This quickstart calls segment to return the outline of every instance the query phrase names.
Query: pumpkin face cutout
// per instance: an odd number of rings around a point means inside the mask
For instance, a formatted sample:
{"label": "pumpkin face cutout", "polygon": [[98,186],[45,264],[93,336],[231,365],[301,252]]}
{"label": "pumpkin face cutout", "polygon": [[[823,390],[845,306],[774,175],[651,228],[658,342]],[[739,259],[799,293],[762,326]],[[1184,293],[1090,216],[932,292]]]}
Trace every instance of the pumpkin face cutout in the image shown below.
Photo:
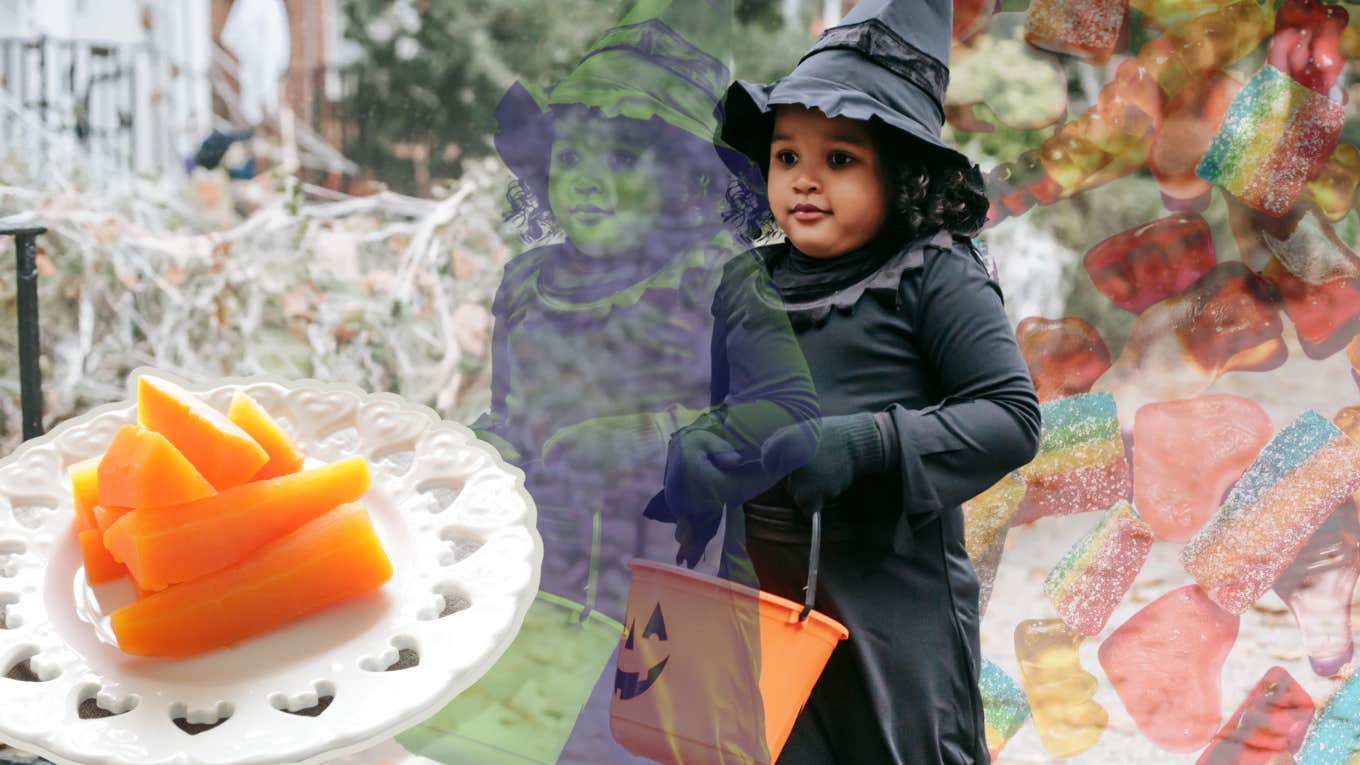
{"label": "pumpkin face cutout", "polygon": [[[636,636],[636,620],[630,621],[626,629],[616,671],[615,690],[621,700],[628,700],[644,694],[657,680],[670,659],[667,633],[661,608],[659,603],[654,607],[641,636]],[[625,666],[637,667],[637,671],[625,671]]]}

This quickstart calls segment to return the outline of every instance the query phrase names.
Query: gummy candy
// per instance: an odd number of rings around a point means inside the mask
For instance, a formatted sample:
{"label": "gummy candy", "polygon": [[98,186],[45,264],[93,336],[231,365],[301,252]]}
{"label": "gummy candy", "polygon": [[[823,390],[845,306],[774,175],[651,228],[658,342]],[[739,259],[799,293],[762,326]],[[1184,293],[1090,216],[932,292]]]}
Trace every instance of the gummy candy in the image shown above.
{"label": "gummy candy", "polygon": [[1344,117],[1343,106],[1303,86],[1275,67],[1267,65],[1258,72],[1238,94],[1213,141],[1196,169],[1199,176],[1221,187],[1256,209],[1279,217],[1288,213],[1308,181],[1319,172],[1336,145]]}
{"label": "gummy candy", "polygon": [[1220,684],[1222,666],[1238,635],[1239,619],[1212,603],[1197,585],[1189,585],[1171,591],[1144,607],[1107,637],[1097,651],[1101,666],[1140,731],[1157,746],[1172,752],[1191,752],[1207,744],[1221,725]]}
{"label": "gummy candy", "polygon": [[1095,245],[1085,256],[1084,266],[1096,288],[1122,309],[1137,314],[1152,304],[1182,292],[1214,267],[1216,258],[1212,237],[1207,223],[1197,214],[1180,214],[1157,220],[1116,234]]}
{"label": "gummy candy", "polygon": [[1310,201],[1328,221],[1335,222],[1345,217],[1355,207],[1355,193],[1360,181],[1360,150],[1350,143],[1339,143],[1323,165],[1317,176],[1306,185],[1302,198]]}
{"label": "gummy candy", "polygon": [[983,700],[985,721],[985,734],[991,759],[995,761],[1003,748],[1030,716],[1030,704],[1022,688],[998,665],[983,657],[982,670],[979,686]]}
{"label": "gummy candy", "polygon": [[1333,676],[1354,656],[1351,629],[1351,601],[1360,567],[1360,521],[1353,501],[1348,500],[1333,512],[1296,556],[1272,588],[1287,604],[1300,628],[1313,670],[1320,676]]}
{"label": "gummy candy", "polygon": [[1360,278],[1360,258],[1340,238],[1332,224],[1312,213],[1299,210],[1284,218],[1273,218],[1238,203],[1229,202],[1229,217],[1243,261],[1259,272],[1265,271],[1272,259],[1295,277],[1311,285],[1321,285],[1335,280]]}
{"label": "gummy candy", "polygon": [[1276,666],[1270,668],[1240,705],[1195,765],[1267,765],[1278,760],[1278,753],[1298,751],[1315,709],[1314,702],[1306,690],[1283,668]]}
{"label": "gummy candy", "polygon": [[979,580],[980,588],[980,614],[986,611],[1011,520],[1026,491],[1026,485],[1018,472],[1011,472],[978,496],[963,504],[965,547]]}
{"label": "gummy candy", "polygon": [[1195,174],[1195,167],[1205,153],[1218,130],[1233,100],[1243,85],[1221,70],[1211,70],[1202,76],[1197,77],[1167,101],[1160,125],[1155,134],[1148,159],[1148,165],[1158,185],[1168,210],[1201,209],[1207,206],[1212,185]]}
{"label": "gummy candy", "polygon": [[1331,90],[1345,63],[1340,51],[1341,35],[1348,25],[1349,13],[1339,5],[1325,5],[1313,0],[1287,0],[1277,9],[1275,27],[1266,63],[1286,73],[1305,87],[1325,96]]}
{"label": "gummy candy", "polygon": [[1231,4],[1231,0],[1130,0],[1130,7],[1140,12],[1143,17],[1143,23],[1150,28],[1175,31],[1181,28],[1196,17],[1218,10]]}
{"label": "gummy candy", "polygon": [[1011,525],[1025,524],[1042,517],[1105,510],[1127,496],[1129,485],[1128,465],[1113,397],[1106,393],[1092,393],[1071,396],[1041,404],[1042,425],[1039,451],[1035,459],[1019,470],[1027,484],[1027,491]]}
{"label": "gummy candy", "polygon": [[1307,410],[1274,436],[1233,489],[1218,512],[1181,552],[1180,561],[1191,575],[1222,608],[1239,615],[1270,588],[1331,512],[1360,487],[1360,447],[1315,410]]}
{"label": "gummy candy", "polygon": [[1122,351],[1110,369],[1093,386],[1092,390],[1113,392],[1121,412],[1135,412],[1146,403],[1197,396],[1226,371],[1275,368],[1284,361],[1287,350],[1282,339],[1283,328],[1275,296],[1268,283],[1237,260],[1219,263],[1181,295],[1171,297],[1145,309],[1137,318]]}
{"label": "gummy candy", "polygon": [[1088,392],[1092,384],[1110,367],[1111,357],[1107,346],[1097,330],[1084,320],[1073,317],[1054,319],[1030,317],[1021,321],[1016,329],[1017,341],[1030,372],[1040,401],[1045,402],[1071,395]]}
{"label": "gummy candy", "polygon": [[1093,529],[1076,542],[1045,580],[1044,589],[1059,614],[1070,627],[1087,637],[1098,635],[1142,568],[1152,547],[1154,533],[1127,502],[1121,501],[1109,510]]}
{"label": "gummy candy", "polygon": [[1097,679],[1081,667],[1078,650],[1082,638],[1058,619],[1022,620],[1015,629],[1015,649],[1022,682],[1041,743],[1048,752],[1057,757],[1069,757],[1088,749],[1096,743],[1108,722],[1108,712],[1091,698],[1097,689]]}
{"label": "gummy candy", "polygon": [[952,35],[953,39],[956,43],[963,42],[986,30],[994,11],[997,6],[996,0],[954,0]]}
{"label": "gummy candy", "polygon": [[1338,351],[1354,337],[1360,324],[1360,279],[1352,278],[1337,279],[1318,284],[1309,283],[1293,275],[1277,260],[1271,260],[1263,272],[1263,276],[1274,284],[1282,297],[1286,312],[1293,322],[1305,354],[1314,359],[1326,358]]}
{"label": "gummy candy", "polygon": [[[1224,494],[1261,451],[1274,431],[1267,411],[1250,399],[1232,395],[1211,395],[1145,405],[1135,413],[1133,479],[1134,503],[1159,540],[1177,543],[1187,543],[1213,515]],[[1187,453],[1196,455],[1193,468],[1184,462]]]}
{"label": "gummy candy", "polygon": [[1084,0],[1078,3],[1067,0],[1031,0],[1026,18],[1025,40],[1035,47],[1075,56],[1091,64],[1099,65],[1107,61],[1114,50],[1127,15],[1127,0]]}
{"label": "gummy candy", "polygon": [[1325,704],[1309,728],[1297,758],[1297,765],[1353,765],[1360,757],[1360,670],[1353,673],[1333,694]]}

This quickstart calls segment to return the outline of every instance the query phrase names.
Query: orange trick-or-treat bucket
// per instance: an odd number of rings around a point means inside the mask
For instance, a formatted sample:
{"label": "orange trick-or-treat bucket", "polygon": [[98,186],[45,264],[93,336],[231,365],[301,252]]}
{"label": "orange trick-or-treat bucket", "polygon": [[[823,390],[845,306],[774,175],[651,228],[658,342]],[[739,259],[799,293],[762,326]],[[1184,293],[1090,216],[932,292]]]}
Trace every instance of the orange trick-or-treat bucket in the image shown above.
{"label": "orange trick-or-treat bucket", "polygon": [[734,582],[651,561],[636,559],[629,562],[632,576],[610,712],[612,735],[629,752],[671,765],[773,763],[787,740],[796,718],[838,642],[849,637],[847,628],[827,616],[793,601]]}

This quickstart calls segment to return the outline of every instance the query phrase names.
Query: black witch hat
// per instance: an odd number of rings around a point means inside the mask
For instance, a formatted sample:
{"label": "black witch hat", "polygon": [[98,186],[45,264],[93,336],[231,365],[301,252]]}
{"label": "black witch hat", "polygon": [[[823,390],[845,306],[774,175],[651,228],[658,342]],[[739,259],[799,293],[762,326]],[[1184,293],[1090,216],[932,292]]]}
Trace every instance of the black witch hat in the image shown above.
{"label": "black witch hat", "polygon": [[985,195],[985,188],[977,166],[942,140],[940,134],[944,121],[944,99],[949,80],[948,62],[952,40],[953,0],[861,0],[839,25],[825,30],[789,75],[767,85],[736,81],[727,92],[721,139],[764,167],[767,158],[775,105],[796,104],[819,110],[829,117],[843,116],[866,121],[877,118],[927,149],[939,164],[962,166],[973,190]]}

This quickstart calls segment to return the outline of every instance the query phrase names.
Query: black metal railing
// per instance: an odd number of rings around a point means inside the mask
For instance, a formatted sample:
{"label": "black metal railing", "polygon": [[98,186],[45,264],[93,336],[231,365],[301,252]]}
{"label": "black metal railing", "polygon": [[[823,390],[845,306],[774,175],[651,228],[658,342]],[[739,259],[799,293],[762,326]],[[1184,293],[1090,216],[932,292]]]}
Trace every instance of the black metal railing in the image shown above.
{"label": "black metal railing", "polygon": [[38,311],[36,245],[36,237],[45,232],[45,228],[34,226],[0,226],[0,237],[11,236],[15,239],[17,274],[18,351],[20,372],[22,427],[23,440],[27,440],[43,434],[43,407],[41,370],[39,365],[40,351],[40,331]]}

